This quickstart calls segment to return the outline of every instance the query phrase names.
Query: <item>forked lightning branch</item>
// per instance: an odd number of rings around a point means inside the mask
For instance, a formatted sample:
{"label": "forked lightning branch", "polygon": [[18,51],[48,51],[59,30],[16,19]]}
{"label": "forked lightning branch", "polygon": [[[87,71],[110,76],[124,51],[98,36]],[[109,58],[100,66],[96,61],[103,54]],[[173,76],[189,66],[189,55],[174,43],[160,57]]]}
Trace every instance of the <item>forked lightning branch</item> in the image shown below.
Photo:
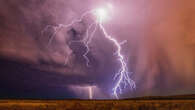
{"label": "forked lightning branch", "polygon": [[[108,34],[103,24],[103,23],[107,21],[109,17],[109,12],[112,12],[113,10],[113,6],[110,4],[108,4],[103,7],[98,8],[93,10],[88,11],[82,14],[80,18],[78,19],[73,20],[71,23],[66,25],[60,24],[57,26],[48,26],[44,29],[48,29],[48,27],[52,27],[55,30],[50,39],[48,45],[51,43],[53,38],[61,28],[64,28],[71,27],[73,24],[81,22],[86,16],[91,15],[95,17],[94,22],[89,25],[86,31],[86,36],[80,41],[77,42],[81,42],[86,45],[87,50],[86,51],[83,55],[86,61],[86,64],[89,68],[90,64],[89,65],[90,61],[87,56],[87,55],[90,51],[89,45],[93,39],[95,33],[98,27],[103,33],[105,38],[111,41],[116,47],[116,54],[118,58],[119,59],[115,59],[120,62],[120,67],[118,71],[113,79],[116,83],[114,85],[112,89],[113,90],[113,94],[117,99],[119,98],[119,94],[122,94],[124,88],[129,87],[130,89],[134,89],[136,88],[136,84],[135,83],[130,77],[130,73],[128,70],[127,64],[125,60],[124,56],[121,51],[122,51],[121,44],[123,44],[113,37]],[[91,30],[93,27],[93,31],[89,32],[90,28]],[[92,94],[92,90],[90,90],[90,94]],[[90,97],[92,97],[91,95]]]}

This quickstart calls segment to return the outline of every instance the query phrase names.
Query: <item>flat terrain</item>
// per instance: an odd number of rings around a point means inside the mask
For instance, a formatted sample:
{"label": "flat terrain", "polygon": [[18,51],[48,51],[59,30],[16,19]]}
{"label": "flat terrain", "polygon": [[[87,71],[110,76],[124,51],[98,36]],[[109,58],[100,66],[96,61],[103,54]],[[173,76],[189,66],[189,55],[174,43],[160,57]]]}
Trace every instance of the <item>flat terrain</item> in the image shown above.
{"label": "flat terrain", "polygon": [[0,100],[0,110],[195,110],[195,99],[193,98],[182,98],[178,97],[174,98],[157,98],[159,97],[153,98],[148,97],[146,98],[140,98],[125,100],[77,100]]}

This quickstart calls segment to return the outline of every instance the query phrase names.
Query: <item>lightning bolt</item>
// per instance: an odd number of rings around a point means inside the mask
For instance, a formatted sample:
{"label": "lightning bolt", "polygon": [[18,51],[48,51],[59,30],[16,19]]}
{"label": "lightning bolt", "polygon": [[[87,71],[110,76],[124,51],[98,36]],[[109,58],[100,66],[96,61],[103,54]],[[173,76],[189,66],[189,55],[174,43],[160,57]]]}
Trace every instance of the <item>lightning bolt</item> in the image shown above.
{"label": "lightning bolt", "polygon": [[93,99],[93,90],[91,86],[88,87],[89,95],[89,99]]}
{"label": "lightning bolt", "polygon": [[121,67],[114,77],[114,79],[118,79],[113,89],[113,93],[116,98],[118,99],[118,92],[119,90],[120,94],[122,94],[122,84],[124,84],[124,87],[123,88],[127,88],[125,87],[129,84],[131,89],[136,88],[135,82],[129,77],[129,73],[127,65],[125,61],[124,57],[121,52],[122,48],[121,50],[121,43],[118,42],[118,41],[108,34],[103,25],[100,19],[99,26],[103,32],[105,37],[109,40],[113,42],[117,48],[116,54],[117,54],[119,62],[120,62],[121,66]]}
{"label": "lightning bolt", "polygon": [[[87,56],[90,51],[89,45],[91,42],[98,27],[101,29],[106,39],[110,40],[116,46],[117,50],[115,54],[116,55],[117,55],[119,63],[120,63],[120,67],[118,73],[115,74],[114,79],[116,82],[112,90],[113,90],[113,94],[117,99],[119,98],[119,94],[122,94],[122,89],[124,89],[129,85],[131,90],[136,88],[136,86],[135,82],[131,79],[129,75],[130,73],[128,70],[127,64],[125,60],[125,58],[121,51],[122,51],[121,45],[125,43],[127,41],[122,42],[116,41],[118,40],[109,35],[104,27],[102,22],[103,20],[102,16],[99,16],[97,20],[95,20],[95,22],[89,25],[86,31],[86,35],[84,39],[76,41],[71,41],[71,43],[76,42],[82,42],[85,46],[86,47],[86,51],[83,55],[84,59],[85,57],[87,67],[91,66],[90,65],[90,61],[88,57]],[[93,11],[88,11],[82,14],[80,18],[72,21],[70,24],[65,25],[61,24],[57,26],[50,26],[50,25],[46,27],[43,31],[43,32],[49,28],[51,28],[50,27],[54,29],[54,33],[50,36],[50,39],[48,43],[49,46],[53,39],[56,35],[61,29],[62,28],[66,28],[70,27],[76,23],[77,23],[81,22],[84,18],[86,16],[89,14],[93,14],[94,15],[96,14],[96,10],[91,10]],[[89,88],[89,94],[91,94],[92,94],[92,88]],[[93,27],[93,29],[90,34],[90,30],[92,29]],[[90,95],[90,99],[91,98],[93,97]],[[102,9],[101,11],[103,11]]]}

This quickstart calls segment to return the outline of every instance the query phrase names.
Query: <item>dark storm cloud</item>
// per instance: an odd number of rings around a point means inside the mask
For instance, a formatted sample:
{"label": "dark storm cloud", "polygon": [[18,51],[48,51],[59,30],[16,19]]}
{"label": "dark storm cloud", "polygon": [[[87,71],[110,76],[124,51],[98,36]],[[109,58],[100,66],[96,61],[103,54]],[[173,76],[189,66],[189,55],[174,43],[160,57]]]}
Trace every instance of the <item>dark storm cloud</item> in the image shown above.
{"label": "dark storm cloud", "polygon": [[[116,61],[116,56],[113,55],[115,48],[111,43],[103,37],[102,33],[99,29],[90,45],[91,51],[88,55],[92,66],[87,68],[85,64],[85,60],[82,56],[86,48],[82,43],[70,43],[69,40],[81,39],[84,35],[88,21],[84,20],[83,22],[77,24],[70,28],[63,28],[53,39],[49,46],[48,43],[54,30],[52,27],[45,31],[42,30],[48,25],[68,24],[73,18],[78,18],[81,14],[87,10],[97,6],[95,5],[103,3],[102,1],[95,2],[91,0],[21,0],[17,1],[9,0],[0,0],[0,55],[12,59],[19,59],[16,61],[30,64],[34,70],[32,71],[45,71],[40,73],[45,81],[44,83],[40,81],[44,86],[48,80],[48,85],[62,86],[71,84],[82,85],[94,84],[99,86],[104,91],[110,92],[114,83],[112,80],[114,73],[116,73],[119,65]],[[121,41],[126,39],[128,42],[123,45],[123,53],[128,57],[129,63],[128,61],[129,70],[133,72],[132,77],[136,82],[137,86],[137,90],[134,92],[127,92],[126,96],[145,95],[161,95],[190,93],[194,93],[195,88],[194,87],[195,82],[193,78],[195,77],[195,55],[194,51],[195,47],[195,35],[194,31],[195,27],[194,0],[162,0],[125,0],[121,1],[117,0],[113,0],[114,12],[115,13],[112,20],[105,23],[106,27],[109,33]],[[33,74],[33,72],[22,72],[21,76],[27,74]],[[48,78],[47,72],[52,75]],[[36,74],[32,79],[35,79]]]}
{"label": "dark storm cloud", "polygon": [[[75,14],[78,12],[73,12],[73,7],[69,3],[71,3],[67,1],[65,2],[61,1],[57,2],[53,1],[42,1],[38,0],[34,1],[28,1],[24,0],[20,1],[11,1],[1,1],[1,17],[2,21],[1,30],[1,54],[6,56],[10,56],[18,58],[25,58],[35,63],[56,66],[64,65],[70,58],[71,51],[68,47],[66,43],[66,38],[65,40],[67,34],[61,37],[55,38],[51,45],[48,47],[47,45],[51,36],[42,35],[41,33],[44,28],[48,25],[55,25],[66,22],[68,16],[71,17],[71,13]],[[67,71],[65,65],[63,68],[64,69],[63,73]],[[63,22],[59,20],[59,19],[63,19]],[[67,5],[69,4],[69,8]]]}
{"label": "dark storm cloud", "polygon": [[[9,88],[16,87],[22,84],[23,86],[19,89],[26,88],[26,85],[23,85],[24,82],[30,86],[39,88],[42,86],[37,86],[39,82],[39,84],[43,86],[52,87],[63,87],[70,84],[83,86],[84,85],[96,85],[100,83],[101,85],[105,85],[104,82],[108,83],[107,78],[110,74],[115,73],[116,69],[111,69],[117,65],[114,60],[116,56],[113,56],[114,48],[112,44],[104,38],[101,32],[97,33],[98,38],[95,38],[95,41],[91,47],[94,48],[88,55],[90,62],[90,67],[86,67],[86,62],[82,55],[85,52],[86,48],[83,43],[70,43],[70,40],[78,40],[83,37],[86,30],[86,26],[87,22],[85,21],[77,24],[72,27],[63,29],[55,35],[50,43],[51,36],[54,32],[54,28],[49,27],[47,30],[43,30],[49,25],[57,26],[59,24],[65,24],[69,23],[72,19],[78,17],[88,8],[90,8],[90,2],[87,1],[83,2],[79,2],[81,6],[77,6],[79,1],[66,1],[60,0],[62,1],[44,0],[46,1],[38,0],[31,0],[27,1],[25,0],[17,1],[5,0],[0,1],[1,7],[0,14],[1,24],[0,29],[1,33],[0,44],[0,53],[3,59],[2,64],[3,65],[8,67],[0,69],[4,73],[0,74],[5,78],[1,83],[4,84],[5,90]],[[5,65],[3,64],[7,62],[11,62],[12,64]],[[105,47],[101,47],[102,43],[108,45]],[[26,64],[30,65],[31,68],[25,67]],[[25,69],[19,70],[16,68],[23,68]],[[15,77],[12,79],[10,81],[10,77]],[[11,72],[10,69],[16,70]],[[17,82],[19,83],[9,83],[10,82]],[[3,61],[5,59],[11,59],[9,60]]]}

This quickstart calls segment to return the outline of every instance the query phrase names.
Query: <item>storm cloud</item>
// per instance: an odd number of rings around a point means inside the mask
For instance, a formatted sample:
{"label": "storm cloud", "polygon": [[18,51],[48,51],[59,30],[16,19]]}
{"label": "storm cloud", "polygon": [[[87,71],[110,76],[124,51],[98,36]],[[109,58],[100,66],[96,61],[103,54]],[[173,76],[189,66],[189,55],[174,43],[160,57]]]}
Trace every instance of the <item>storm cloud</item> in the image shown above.
{"label": "storm cloud", "polygon": [[[184,94],[193,94],[195,89],[193,85],[195,84],[194,78],[195,76],[195,34],[194,27],[195,29],[194,13],[195,9],[193,5],[195,2],[192,0],[147,0],[125,0],[121,1],[117,0],[110,1],[76,0],[21,0],[17,1],[7,0],[0,0],[0,54],[3,59],[8,59],[17,63],[26,68],[25,73],[22,69],[19,74],[22,76],[28,74],[28,75],[36,73],[33,77],[28,79],[28,84],[36,84],[32,81],[38,78],[42,86],[46,85],[54,87],[60,91],[64,85],[67,90],[69,85],[74,85],[78,86],[87,85],[95,85],[105,94],[110,94],[115,82],[112,80],[119,67],[116,56],[114,55],[115,49],[114,45],[105,38],[100,30],[97,31],[94,38],[90,44],[91,50],[88,55],[91,67],[86,67],[86,62],[82,55],[87,48],[81,43],[70,43],[70,41],[82,39],[85,35],[86,29],[89,21],[85,20],[68,28],[64,28],[57,33],[50,42],[54,29],[50,27],[45,30],[46,26],[57,26],[60,24],[68,24],[74,19],[79,17],[83,12],[95,8],[99,5],[109,2],[113,4],[114,9],[113,18],[104,24],[109,33],[119,41],[127,40],[127,43],[122,45],[123,53],[128,60],[128,67],[132,74],[131,76],[137,85],[137,89],[132,91],[128,89],[123,95],[123,97],[132,97],[146,95],[161,95]],[[8,84],[9,78],[6,74],[14,75],[14,71],[6,71],[8,68],[1,68],[1,71],[7,73],[1,73],[4,78],[3,82],[12,87],[12,84]],[[22,64],[28,64],[32,70]],[[11,81],[18,81],[17,77]],[[3,61],[2,66],[7,61]],[[42,75],[42,80],[38,77]],[[5,85],[4,90],[8,90]]]}

